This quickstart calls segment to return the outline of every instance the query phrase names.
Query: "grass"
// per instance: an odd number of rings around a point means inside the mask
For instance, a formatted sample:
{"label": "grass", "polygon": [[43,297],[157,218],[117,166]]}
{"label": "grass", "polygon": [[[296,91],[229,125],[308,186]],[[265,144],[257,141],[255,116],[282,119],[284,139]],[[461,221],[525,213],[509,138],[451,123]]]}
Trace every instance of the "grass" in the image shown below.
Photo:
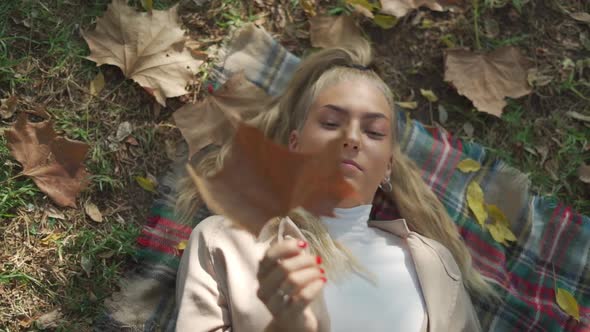
{"label": "grass", "polygon": [[[13,94],[19,97],[18,111],[44,106],[52,118],[56,130],[67,137],[83,141],[92,146],[85,163],[91,175],[91,183],[78,200],[80,205],[89,200],[99,206],[105,217],[105,222],[97,223],[87,218],[81,206],[71,209],[58,209],[41,193],[30,179],[17,176],[21,169],[11,157],[4,138],[0,136],[0,311],[0,331],[18,331],[32,328],[34,319],[58,307],[64,314],[57,331],[89,330],[105,299],[113,292],[128,263],[133,261],[134,244],[152,199],[151,195],[138,187],[133,177],[162,173],[166,162],[164,142],[172,132],[157,123],[166,122],[174,107],[163,108],[159,115],[152,112],[153,99],[133,82],[124,78],[119,69],[108,66],[98,68],[84,57],[90,54],[79,29],[89,29],[110,1],[57,0],[47,1],[0,1],[0,99]],[[569,17],[556,8],[543,4],[513,0],[501,8],[492,8],[491,1],[475,0],[478,5],[475,15],[468,10],[466,15],[426,12],[424,17],[434,22],[450,20],[443,32],[431,27],[417,28],[404,21],[386,32],[372,27],[371,38],[396,41],[396,48],[377,48],[377,55],[386,58],[391,69],[386,79],[400,97],[407,97],[420,88],[433,88],[450,115],[445,127],[465,140],[474,140],[490,148],[491,152],[529,175],[538,193],[556,197],[586,214],[590,214],[590,202],[587,185],[577,179],[576,170],[581,163],[590,161],[588,146],[590,127],[565,116],[566,111],[588,112],[590,91],[588,72],[570,66],[583,58],[583,52],[563,51],[559,44],[550,44],[548,37]],[[526,54],[534,54],[537,48],[548,48],[548,55],[536,59],[537,66],[547,69],[554,78],[551,83],[516,101],[510,101],[502,117],[498,118],[472,110],[472,104],[442,81],[440,52],[445,43],[473,47],[478,43],[483,52],[510,45],[525,49]],[[271,14],[267,15],[253,4],[235,0],[215,0],[205,9],[207,17],[185,10],[185,23],[193,33],[218,41],[228,29],[264,18],[266,27],[279,35]],[[120,124],[129,121],[134,127],[132,135],[138,142],[137,146],[113,140]],[[100,70],[105,74],[106,87],[98,98],[88,95],[88,84]],[[487,19],[495,19],[503,29],[499,35],[491,37],[486,34],[483,23]],[[333,14],[347,10],[342,1],[332,1],[327,7]],[[590,11],[590,4],[574,0],[569,10]],[[177,2],[172,0],[155,0],[153,8],[164,9]],[[291,0],[284,9],[301,14],[297,0]],[[467,137],[462,128],[467,121],[474,126],[474,137]],[[306,40],[296,42],[295,54],[305,53]],[[502,21],[512,14],[512,8],[520,15],[517,22]],[[295,23],[302,27],[306,19],[295,16]],[[0,122],[0,131],[10,125],[10,121]],[[141,8],[140,0],[131,0],[129,4]]]}

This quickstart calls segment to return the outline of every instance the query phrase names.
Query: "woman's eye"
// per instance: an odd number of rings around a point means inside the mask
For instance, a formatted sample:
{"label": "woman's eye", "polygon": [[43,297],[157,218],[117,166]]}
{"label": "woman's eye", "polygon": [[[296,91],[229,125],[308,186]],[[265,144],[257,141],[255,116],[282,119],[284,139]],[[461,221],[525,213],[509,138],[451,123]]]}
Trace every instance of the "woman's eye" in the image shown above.
{"label": "woman's eye", "polygon": [[338,126],[338,124],[334,122],[323,122],[322,125],[323,126],[330,129],[333,128],[339,127]]}
{"label": "woman's eye", "polygon": [[385,135],[379,132],[373,131],[367,131],[367,134],[376,138],[381,138],[385,136]]}

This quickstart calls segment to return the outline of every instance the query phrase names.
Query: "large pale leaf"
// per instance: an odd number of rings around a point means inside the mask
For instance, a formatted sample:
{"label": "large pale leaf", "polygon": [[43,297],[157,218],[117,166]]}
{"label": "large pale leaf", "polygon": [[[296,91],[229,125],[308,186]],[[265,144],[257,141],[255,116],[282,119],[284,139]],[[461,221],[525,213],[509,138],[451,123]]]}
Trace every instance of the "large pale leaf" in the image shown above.
{"label": "large pale leaf", "polygon": [[343,15],[337,16],[326,16],[318,15],[310,19],[310,37],[312,46],[323,48],[340,47],[352,44],[355,45],[355,41],[359,38],[363,38],[361,32],[353,18],[350,16]]}
{"label": "large pale leaf", "polygon": [[399,18],[404,16],[412,10],[417,9],[421,7],[426,7],[432,10],[437,11],[443,11],[444,9],[442,5],[436,0],[380,0],[382,9],[381,8],[381,12],[388,14],[393,15]]}
{"label": "large pale leaf", "polygon": [[[220,145],[228,141],[234,134],[237,121],[246,119],[260,112],[259,108],[264,107],[264,100],[269,98],[265,92],[246,78],[243,71],[234,75],[222,86],[202,101],[196,104],[187,104],[176,111],[173,115],[176,125],[189,145],[189,159],[197,152],[209,144],[216,144]],[[245,105],[257,105],[256,110]]]}
{"label": "large pale leaf", "polygon": [[531,89],[527,80],[527,71],[531,67],[531,63],[521,55],[519,50],[514,47],[505,47],[486,54],[480,54],[461,49],[445,50],[445,81],[452,83],[460,94],[470,99],[478,110],[500,117],[506,104],[505,97],[518,98],[530,93]]}
{"label": "large pale leaf", "polygon": [[351,185],[345,180],[341,172],[341,140],[336,140],[315,154],[305,154],[293,152],[282,146],[271,142],[257,129],[240,123],[234,136],[231,153],[224,161],[222,169],[212,177],[203,177],[197,174],[189,164],[187,168],[207,205],[215,212],[224,215],[254,234],[258,234],[266,222],[272,218],[285,215],[291,210],[300,206],[317,215],[332,215],[334,207],[347,197],[358,197]]}
{"label": "large pale leaf", "polygon": [[13,127],[5,132],[9,148],[13,156],[23,167],[23,174],[32,178],[36,185],[54,201],[61,206],[76,207],[76,197],[81,190],[86,187],[88,174],[82,164],[90,147],[83,142],[73,141],[62,137],[58,137],[53,129],[51,122],[47,121],[36,123],[28,121],[26,113],[21,113]]}
{"label": "large pale leaf", "polygon": [[150,13],[139,12],[126,5],[126,0],[113,0],[102,18],[98,18],[95,30],[81,33],[87,42],[91,52],[88,58],[99,65],[106,64],[114,65],[120,68],[127,77],[132,79],[152,94],[160,104],[165,105],[165,99],[186,94],[185,86],[192,80],[202,61],[194,58],[184,44],[187,39],[184,30],[180,28],[177,7],[173,7],[168,10],[154,10]]}

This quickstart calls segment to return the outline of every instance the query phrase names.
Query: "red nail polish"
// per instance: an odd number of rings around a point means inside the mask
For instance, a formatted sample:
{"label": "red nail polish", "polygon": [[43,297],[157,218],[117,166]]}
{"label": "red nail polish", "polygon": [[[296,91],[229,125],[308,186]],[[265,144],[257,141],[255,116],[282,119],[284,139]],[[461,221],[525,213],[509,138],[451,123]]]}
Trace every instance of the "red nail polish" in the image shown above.
{"label": "red nail polish", "polygon": [[316,256],[316,262],[317,264],[321,264],[322,262],[322,258],[320,256]]}
{"label": "red nail polish", "polygon": [[297,245],[301,248],[306,248],[307,246],[307,242],[300,240],[299,240]]}
{"label": "red nail polish", "polygon": [[328,280],[324,277],[321,277],[321,279],[325,284],[327,281]]}
{"label": "red nail polish", "polygon": [[320,268],[320,271],[323,275],[325,272],[326,271],[322,268]]}

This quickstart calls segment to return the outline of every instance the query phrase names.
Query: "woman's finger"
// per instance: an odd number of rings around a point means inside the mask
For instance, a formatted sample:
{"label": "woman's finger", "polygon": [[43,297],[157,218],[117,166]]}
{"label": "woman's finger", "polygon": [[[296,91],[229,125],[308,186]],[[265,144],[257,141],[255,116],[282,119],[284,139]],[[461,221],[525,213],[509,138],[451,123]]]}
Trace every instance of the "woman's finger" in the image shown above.
{"label": "woman's finger", "polygon": [[[308,272],[304,272],[304,276],[312,271],[319,274],[321,272],[317,258],[313,256],[303,253],[298,254],[300,255],[282,260],[280,264],[276,265],[272,270],[259,280],[261,287],[260,294],[260,298],[264,300],[270,297],[279,287],[286,292],[290,292],[296,289],[298,285],[296,283],[300,276],[296,271],[303,270],[308,270]],[[310,270],[305,268],[313,268]]]}
{"label": "woman's finger", "polygon": [[[290,273],[280,286],[273,289],[266,304],[269,309],[274,316],[281,315],[283,311],[287,310],[293,300],[294,297],[302,293],[302,291],[312,283],[320,279],[324,276],[317,267],[310,267]],[[285,298],[283,295],[289,295]]]}
{"label": "woman's finger", "polygon": [[258,279],[261,279],[275,267],[279,259],[284,259],[298,255],[307,245],[305,241],[289,239],[285,240],[285,241],[275,244],[268,249],[265,254],[259,265],[259,269],[257,275]]}

